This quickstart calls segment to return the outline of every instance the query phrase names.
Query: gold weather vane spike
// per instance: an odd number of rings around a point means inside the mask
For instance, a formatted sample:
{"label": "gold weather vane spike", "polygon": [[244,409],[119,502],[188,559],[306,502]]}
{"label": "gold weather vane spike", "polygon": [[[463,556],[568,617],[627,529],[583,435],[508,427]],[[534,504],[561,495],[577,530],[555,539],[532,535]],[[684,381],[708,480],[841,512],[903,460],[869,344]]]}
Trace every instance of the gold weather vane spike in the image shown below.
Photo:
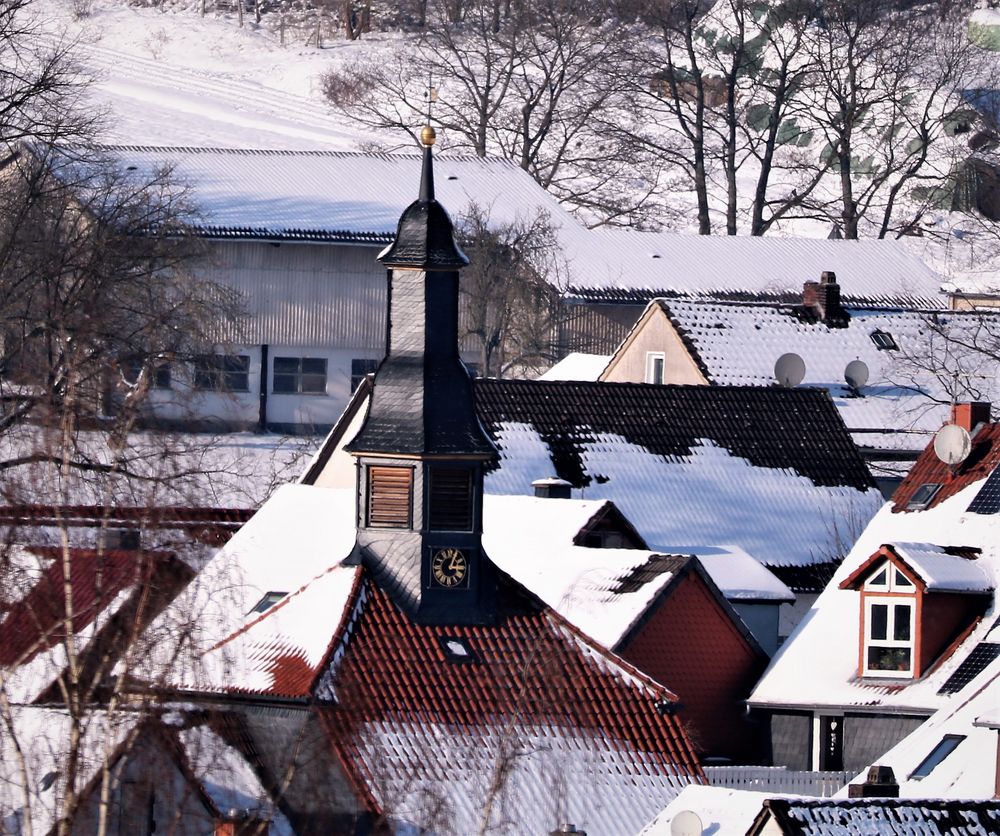
{"label": "gold weather vane spike", "polygon": [[436,137],[436,133],[434,129],[431,125],[432,111],[432,106],[438,99],[438,93],[437,89],[433,84],[432,74],[428,75],[428,86],[426,95],[427,101],[426,122],[424,127],[422,128],[420,136],[422,144],[426,147],[430,147],[435,143]]}

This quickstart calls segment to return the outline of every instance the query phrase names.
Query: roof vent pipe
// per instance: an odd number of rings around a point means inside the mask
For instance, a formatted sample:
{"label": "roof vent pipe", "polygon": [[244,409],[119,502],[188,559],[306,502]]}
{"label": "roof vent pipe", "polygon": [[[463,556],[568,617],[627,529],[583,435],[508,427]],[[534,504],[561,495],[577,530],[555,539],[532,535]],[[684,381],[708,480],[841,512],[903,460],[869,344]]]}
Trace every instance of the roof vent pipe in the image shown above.
{"label": "roof vent pipe", "polygon": [[577,828],[573,823],[562,823],[557,829],[550,832],[549,836],[562,836],[565,834],[575,834],[575,836],[587,836],[586,832]]}
{"label": "roof vent pipe", "polygon": [[991,404],[987,402],[966,402],[954,404],[952,408],[952,423],[961,427],[971,434],[980,423],[989,423],[991,419]]}
{"label": "roof vent pipe", "polygon": [[562,499],[567,499],[571,498],[572,485],[568,481],[555,477],[548,477],[533,481],[532,485],[535,497]]}

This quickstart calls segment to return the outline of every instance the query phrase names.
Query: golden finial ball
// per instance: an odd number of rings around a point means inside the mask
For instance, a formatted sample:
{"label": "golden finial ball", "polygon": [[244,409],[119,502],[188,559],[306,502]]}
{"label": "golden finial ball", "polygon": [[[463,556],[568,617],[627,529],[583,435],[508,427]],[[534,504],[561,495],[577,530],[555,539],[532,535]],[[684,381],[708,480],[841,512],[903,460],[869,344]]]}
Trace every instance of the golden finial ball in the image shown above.
{"label": "golden finial ball", "polygon": [[421,131],[420,137],[422,144],[426,147],[433,146],[436,140],[436,133],[433,127],[429,125],[425,125]]}

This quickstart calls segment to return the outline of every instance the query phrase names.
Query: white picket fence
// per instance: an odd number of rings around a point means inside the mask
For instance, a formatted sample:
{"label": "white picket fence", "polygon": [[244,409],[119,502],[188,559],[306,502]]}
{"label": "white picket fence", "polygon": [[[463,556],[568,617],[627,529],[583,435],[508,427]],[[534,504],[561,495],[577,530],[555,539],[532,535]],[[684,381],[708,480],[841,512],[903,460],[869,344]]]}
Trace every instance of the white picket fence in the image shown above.
{"label": "white picket fence", "polygon": [[820,797],[830,797],[848,783],[854,773],[835,771],[802,771],[790,770],[783,767],[738,766],[713,766],[702,769],[711,785],[737,789],[793,794]]}

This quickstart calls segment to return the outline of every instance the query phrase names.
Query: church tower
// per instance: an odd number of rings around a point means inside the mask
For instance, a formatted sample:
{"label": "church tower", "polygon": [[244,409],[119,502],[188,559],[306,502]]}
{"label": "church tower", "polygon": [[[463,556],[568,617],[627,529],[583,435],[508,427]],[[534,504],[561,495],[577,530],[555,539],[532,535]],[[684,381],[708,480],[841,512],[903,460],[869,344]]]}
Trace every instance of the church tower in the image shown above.
{"label": "church tower", "polygon": [[481,549],[483,468],[497,454],[476,417],[471,379],[458,353],[459,270],[469,262],[455,241],[453,223],[434,195],[432,148],[436,136],[428,125],[422,130],[423,160],[419,196],[401,215],[395,240],[378,258],[388,269],[387,355],[377,370],[365,423],[347,449],[357,463],[357,555],[378,583],[409,616],[419,623],[462,624],[490,623],[495,615],[496,571]]}

